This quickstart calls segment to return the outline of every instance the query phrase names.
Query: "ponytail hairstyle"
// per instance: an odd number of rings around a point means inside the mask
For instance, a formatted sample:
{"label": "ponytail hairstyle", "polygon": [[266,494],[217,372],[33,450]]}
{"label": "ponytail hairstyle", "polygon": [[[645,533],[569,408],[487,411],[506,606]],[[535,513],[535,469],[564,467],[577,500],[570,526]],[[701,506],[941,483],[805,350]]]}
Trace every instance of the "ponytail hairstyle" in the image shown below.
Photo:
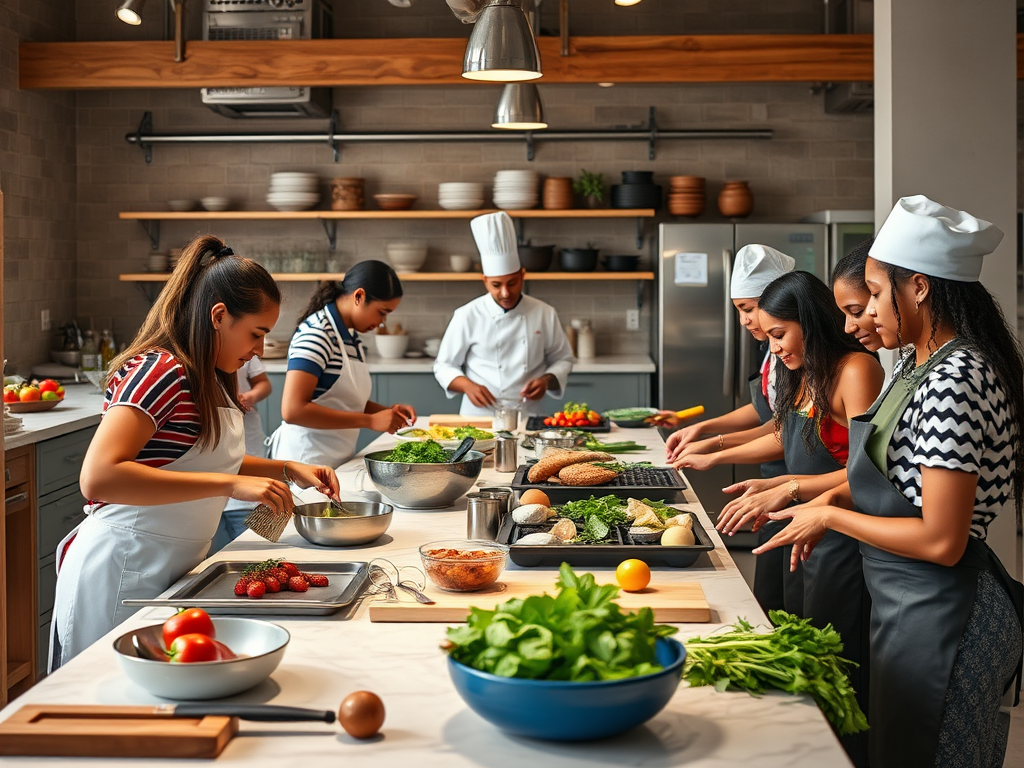
{"label": "ponytail hairstyle", "polygon": [[792,371],[784,366],[776,366],[776,395],[774,422],[776,434],[781,436],[782,427],[789,415],[805,401],[813,405],[813,417],[806,422],[802,430],[804,445],[809,452],[823,423],[830,415],[830,400],[844,361],[852,353],[868,354],[862,345],[844,332],[844,316],[837,306],[829,288],[815,276],[805,271],[794,271],[780,276],[766,287],[759,300],[759,309],[773,318],[799,323],[803,336],[803,364],[800,370]]}
{"label": "ponytail hairstyle", "polygon": [[[1010,425],[1017,425],[1011,438],[1015,463],[1013,486],[1018,530],[1020,530],[1022,506],[1024,502],[1024,435],[1021,427],[1024,416],[1024,356],[1020,342],[1008,325],[999,304],[980,282],[963,282],[927,275],[931,285],[926,301],[930,303],[931,333],[927,347],[932,350],[938,346],[934,339],[939,326],[948,324],[965,347],[975,352],[991,366],[995,378],[1005,391],[1010,411]],[[896,299],[897,292],[916,272],[882,262],[878,262],[888,275],[892,293],[892,306],[897,322],[897,342],[901,351],[901,377],[908,378],[915,367],[912,363],[916,351],[904,342],[901,335],[901,318]]]}
{"label": "ponytail hairstyle", "polygon": [[183,250],[178,263],[133,340],[121,354],[112,361],[109,371],[116,371],[136,356],[154,349],[162,349],[172,354],[184,369],[191,396],[198,412],[200,425],[197,443],[204,448],[216,444],[221,437],[217,408],[226,404],[220,393],[221,385],[233,403],[237,406],[237,375],[216,369],[217,340],[211,317],[211,309],[222,302],[233,319],[266,311],[270,307],[282,303],[279,288],[268,272],[255,261],[237,256],[219,238],[207,235],[195,238]]}
{"label": "ponytail hairstyle", "polygon": [[383,262],[375,260],[368,260],[357,263],[347,270],[342,281],[326,281],[322,282],[297,320],[297,326],[310,316],[332,303],[339,297],[353,294],[357,290],[362,288],[366,295],[367,301],[390,301],[403,296],[403,290],[397,274],[391,266]]}
{"label": "ponytail hairstyle", "polygon": [[831,284],[833,288],[839,282],[844,282],[850,285],[867,291],[865,280],[865,267],[870,249],[874,242],[874,237],[870,237],[857,245],[836,264],[831,277]]}

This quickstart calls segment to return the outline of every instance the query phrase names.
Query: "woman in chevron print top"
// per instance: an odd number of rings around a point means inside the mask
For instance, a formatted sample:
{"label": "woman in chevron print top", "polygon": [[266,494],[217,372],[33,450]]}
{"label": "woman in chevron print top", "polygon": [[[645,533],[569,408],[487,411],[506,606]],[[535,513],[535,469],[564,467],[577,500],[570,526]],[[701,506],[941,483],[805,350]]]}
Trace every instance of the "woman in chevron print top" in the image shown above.
{"label": "woman in chevron print top", "polygon": [[1024,489],[1024,357],[995,300],[979,282],[983,256],[996,249],[1003,233],[990,223],[920,196],[899,199],[873,244],[864,277],[871,293],[867,313],[874,317],[886,349],[896,349],[909,342],[914,347],[894,373],[892,384],[865,415],[852,421],[847,483],[809,503],[770,515],[792,523],[763,548],[792,544],[794,557],[809,558],[827,530],[839,531],[860,540],[864,575],[871,596],[869,741],[871,768],[934,766],[997,768],[1003,764],[1010,717],[1001,707],[1016,677],[1013,704],[1019,700],[1024,614],[1024,586],[1010,577],[985,541],[988,525],[1014,492],[1018,521]]}

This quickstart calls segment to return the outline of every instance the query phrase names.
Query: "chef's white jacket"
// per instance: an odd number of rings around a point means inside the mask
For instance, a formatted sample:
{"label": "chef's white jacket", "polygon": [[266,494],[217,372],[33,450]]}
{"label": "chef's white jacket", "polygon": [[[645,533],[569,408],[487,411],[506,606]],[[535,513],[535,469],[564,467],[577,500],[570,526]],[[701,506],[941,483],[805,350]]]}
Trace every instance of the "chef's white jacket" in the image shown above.
{"label": "chef's white jacket", "polygon": [[[444,335],[433,368],[435,378],[451,399],[458,393],[448,391],[449,384],[458,376],[465,376],[475,383],[486,386],[497,399],[521,400],[520,392],[527,381],[550,373],[558,380],[558,388],[548,388],[547,394],[555,398],[561,398],[574,361],[570,345],[553,308],[538,299],[523,295],[518,305],[507,313],[488,293],[456,309]],[[460,415],[491,415],[491,409],[474,406],[467,397],[463,396]],[[537,415],[554,409],[545,409],[542,400],[525,402],[523,409],[526,414]]]}

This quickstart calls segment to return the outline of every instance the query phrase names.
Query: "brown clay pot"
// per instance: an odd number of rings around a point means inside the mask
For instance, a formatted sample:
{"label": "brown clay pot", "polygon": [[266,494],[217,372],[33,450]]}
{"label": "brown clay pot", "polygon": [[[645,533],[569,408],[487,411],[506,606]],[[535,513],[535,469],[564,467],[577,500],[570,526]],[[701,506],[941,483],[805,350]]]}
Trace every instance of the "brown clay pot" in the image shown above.
{"label": "brown clay pot", "polygon": [[721,214],[728,218],[742,218],[748,216],[753,211],[753,195],[746,181],[728,181],[718,195],[718,207]]}

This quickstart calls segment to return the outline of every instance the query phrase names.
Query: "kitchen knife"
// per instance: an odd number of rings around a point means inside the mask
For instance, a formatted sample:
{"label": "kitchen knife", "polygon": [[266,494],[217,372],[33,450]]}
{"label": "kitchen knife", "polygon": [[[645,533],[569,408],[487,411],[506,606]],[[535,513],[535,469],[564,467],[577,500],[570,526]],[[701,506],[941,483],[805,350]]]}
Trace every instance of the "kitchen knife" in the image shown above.
{"label": "kitchen knife", "polygon": [[335,722],[336,716],[334,711],[275,705],[252,705],[225,703],[189,703],[174,705],[160,705],[153,707],[153,715],[195,718],[210,716],[238,717],[243,720],[269,722],[286,722],[309,721],[331,723]]}

